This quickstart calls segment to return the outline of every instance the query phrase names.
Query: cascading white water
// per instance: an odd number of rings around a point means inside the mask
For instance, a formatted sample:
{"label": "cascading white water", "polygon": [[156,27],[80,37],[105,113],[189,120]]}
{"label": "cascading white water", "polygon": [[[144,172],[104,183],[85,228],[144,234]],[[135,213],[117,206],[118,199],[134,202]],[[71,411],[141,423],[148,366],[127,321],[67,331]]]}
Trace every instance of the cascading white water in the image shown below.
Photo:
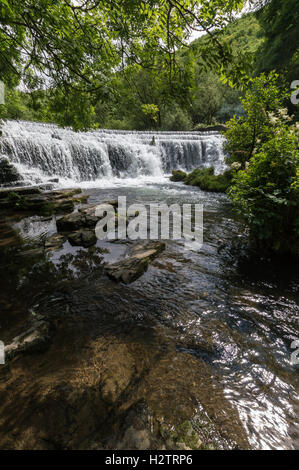
{"label": "cascading white water", "polygon": [[159,177],[169,173],[174,169],[192,170],[197,167],[215,166],[215,173],[221,173],[225,168],[224,154],[222,148],[223,138],[218,132],[149,132],[102,130],[77,133],[69,129],[64,129],[52,124],[18,121],[6,121],[2,128],[2,137],[0,141],[0,156],[7,156],[11,162],[15,164],[24,179],[33,183],[43,182],[55,177],[76,183],[89,181],[130,178]]}

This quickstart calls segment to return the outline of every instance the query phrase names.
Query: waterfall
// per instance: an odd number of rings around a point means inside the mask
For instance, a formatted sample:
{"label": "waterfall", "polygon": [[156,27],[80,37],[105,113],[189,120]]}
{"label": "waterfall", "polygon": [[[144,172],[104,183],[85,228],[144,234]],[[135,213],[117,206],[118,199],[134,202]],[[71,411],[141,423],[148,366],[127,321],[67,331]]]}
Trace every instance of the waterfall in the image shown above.
{"label": "waterfall", "polygon": [[84,132],[75,132],[67,128],[60,128],[53,124],[19,121],[6,121],[2,128],[2,137],[0,141],[0,156],[6,156],[17,168],[25,181],[32,183],[44,182],[54,177],[75,183],[114,179],[152,177],[160,177],[170,173],[174,169],[182,169],[188,171],[198,167],[215,166],[215,173],[221,173],[225,168],[224,156],[222,148],[223,138],[218,132],[161,132],[102,130]]}

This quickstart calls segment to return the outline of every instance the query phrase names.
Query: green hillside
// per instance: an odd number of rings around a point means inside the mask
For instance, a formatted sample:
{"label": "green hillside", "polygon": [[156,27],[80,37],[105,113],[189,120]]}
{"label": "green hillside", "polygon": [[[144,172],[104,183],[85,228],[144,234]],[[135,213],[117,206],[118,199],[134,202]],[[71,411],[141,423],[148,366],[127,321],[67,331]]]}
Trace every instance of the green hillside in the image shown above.
{"label": "green hillside", "polygon": [[[255,54],[261,46],[265,40],[265,35],[257,18],[255,13],[251,13],[243,16],[227,26],[227,27],[218,33],[221,40],[227,42],[234,50],[236,54],[240,51]],[[204,36],[193,41],[192,45],[197,51],[205,41],[207,36]]]}

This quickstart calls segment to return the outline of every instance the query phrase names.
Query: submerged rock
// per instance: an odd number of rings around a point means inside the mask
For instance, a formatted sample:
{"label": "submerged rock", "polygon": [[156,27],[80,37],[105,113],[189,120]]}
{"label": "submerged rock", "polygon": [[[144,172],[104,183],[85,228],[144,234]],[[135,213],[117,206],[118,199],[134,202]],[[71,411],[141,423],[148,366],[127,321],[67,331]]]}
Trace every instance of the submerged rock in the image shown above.
{"label": "submerged rock", "polygon": [[77,231],[69,233],[67,236],[70,243],[74,246],[79,246],[88,247],[93,245],[97,243],[97,238],[94,230],[84,229],[82,229]]}
{"label": "submerged rock", "polygon": [[48,238],[45,242],[45,247],[46,251],[50,251],[55,250],[61,248],[66,240],[66,238],[64,235],[56,233]]}
{"label": "submerged rock", "polygon": [[32,323],[31,327],[23,333],[13,339],[13,342],[5,347],[5,356],[6,360],[10,359],[20,354],[31,352],[41,352],[45,350],[49,345],[50,336],[49,331],[49,323],[43,320],[41,316],[37,316]]}
{"label": "submerged rock", "polygon": [[126,284],[130,283],[138,279],[143,273],[147,271],[150,261],[160,254],[165,248],[165,243],[158,241],[148,241],[144,242],[138,242],[130,251],[130,255],[123,260],[107,265],[105,269],[109,277],[118,282],[123,282]]}

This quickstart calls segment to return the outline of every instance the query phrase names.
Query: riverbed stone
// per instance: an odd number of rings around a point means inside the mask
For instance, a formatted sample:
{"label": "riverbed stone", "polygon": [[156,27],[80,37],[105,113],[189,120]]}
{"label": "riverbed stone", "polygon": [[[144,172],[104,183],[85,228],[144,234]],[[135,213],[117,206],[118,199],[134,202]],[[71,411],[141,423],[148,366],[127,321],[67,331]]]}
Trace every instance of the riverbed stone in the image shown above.
{"label": "riverbed stone", "polygon": [[14,357],[20,354],[38,352],[42,352],[48,348],[50,339],[49,324],[47,321],[43,320],[41,316],[37,316],[32,322],[31,326],[24,332],[18,336],[14,338],[11,344],[5,346],[5,356],[6,360],[12,359]]}
{"label": "riverbed stone", "polygon": [[122,282],[126,284],[133,282],[146,272],[151,261],[165,249],[165,243],[158,241],[147,241],[145,242],[139,242],[131,248],[128,257],[120,261],[106,265],[105,269],[110,278],[117,282]]}
{"label": "riverbed stone", "polygon": [[95,215],[96,211],[96,208],[101,205],[88,205],[87,207],[85,206],[78,209],[78,211],[67,215],[57,220],[57,229],[62,232],[75,231],[81,228],[94,228],[101,217]]}
{"label": "riverbed stone", "polygon": [[150,449],[151,443],[151,436],[149,430],[145,429],[137,429],[132,426],[130,426],[126,431],[124,435],[123,441],[119,445],[118,449],[133,450],[143,450]]}
{"label": "riverbed stone", "polygon": [[66,238],[64,235],[57,233],[53,235],[46,239],[45,243],[45,247],[46,251],[51,251],[56,250],[61,248],[66,240]]}
{"label": "riverbed stone", "polygon": [[96,244],[97,240],[94,230],[82,229],[77,231],[69,233],[68,234],[67,236],[70,243],[74,246],[79,246],[88,247],[93,245]]}
{"label": "riverbed stone", "polygon": [[71,231],[75,231],[84,226],[85,224],[85,215],[79,212],[75,212],[70,214],[69,214],[61,218],[56,221],[57,229],[60,231],[66,232]]}

